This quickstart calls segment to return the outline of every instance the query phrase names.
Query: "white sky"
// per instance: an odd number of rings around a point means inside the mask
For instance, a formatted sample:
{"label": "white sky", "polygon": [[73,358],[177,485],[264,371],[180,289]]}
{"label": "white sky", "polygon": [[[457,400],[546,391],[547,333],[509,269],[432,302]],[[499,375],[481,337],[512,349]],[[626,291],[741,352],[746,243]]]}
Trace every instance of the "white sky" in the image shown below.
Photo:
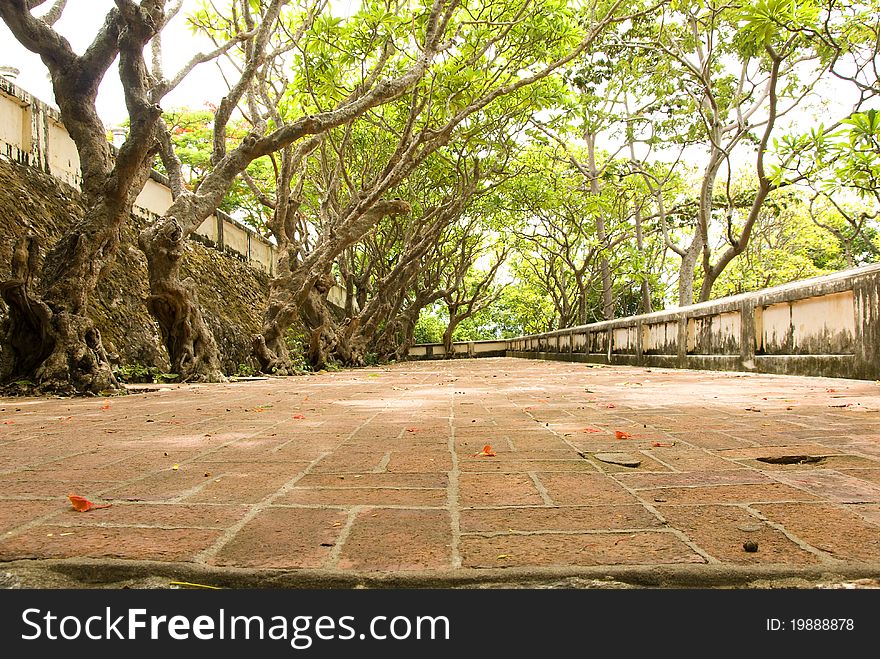
{"label": "white sky", "polygon": [[[47,71],[38,56],[25,49],[9,32],[5,24],[0,20],[0,43],[4,44],[0,57],[0,66],[11,66],[20,70],[16,84],[45,102],[54,103],[52,90]],[[113,0],[69,0],[67,9],[55,28],[68,39],[76,52],[83,52],[90,42],[107,12],[114,4]],[[199,108],[210,102],[217,104],[226,89],[215,62],[198,66],[180,86],[162,101],[163,108],[170,109],[184,106]],[[164,65],[166,77],[170,77],[197,52],[210,50],[214,47],[209,41],[191,34],[185,27],[184,14],[198,4],[193,0],[186,0],[183,9],[163,33]],[[98,113],[109,128],[127,119],[119,77],[114,66],[107,74],[100,90],[98,101]],[[839,117],[849,91],[839,85],[832,85],[820,96],[833,107],[823,109],[815,107],[799,109],[798,115],[787,118],[795,125],[802,128]],[[360,4],[360,0],[330,0],[336,15],[350,15]]]}
{"label": "white sky", "polygon": [[[45,102],[54,104],[54,97],[47,70],[38,56],[24,48],[11,34],[5,24],[0,20],[0,43],[4,44],[0,60],[0,66],[13,66],[21,71],[15,81],[17,85]],[[63,16],[54,27],[67,38],[76,52],[82,53],[89,45],[107,12],[114,4],[112,0],[70,0]],[[206,102],[219,102],[225,88],[215,63],[205,63],[196,68],[179,87],[165,98],[161,105],[168,109],[182,106],[203,107]],[[214,48],[211,43],[192,34],[185,27],[183,18],[188,6],[193,6],[194,2],[186,2],[182,11],[162,33],[165,75],[169,78],[198,52],[206,52]],[[100,89],[97,106],[99,114],[108,127],[119,124],[127,118],[119,76],[114,65],[108,72]]]}
{"label": "white sky", "polygon": [[[47,71],[38,56],[24,48],[10,33],[4,22],[0,20],[0,42],[3,46],[0,56],[0,66],[10,66],[19,69],[17,85],[47,103],[54,104],[54,96]],[[65,12],[54,28],[68,40],[76,52],[81,53],[88,47],[107,13],[114,4],[113,0],[69,0]],[[208,52],[215,47],[209,40],[192,34],[185,26],[184,16],[199,4],[193,0],[186,0],[181,11],[162,33],[164,75],[169,79],[198,52]],[[180,86],[163,100],[162,106],[167,109],[183,107],[201,108],[208,102],[218,104],[226,89],[216,63],[205,63],[197,67]],[[100,89],[97,107],[99,115],[108,127],[120,124],[127,118],[121,84],[115,67],[109,70]],[[351,15],[360,5],[360,0],[329,0],[335,15]],[[45,7],[53,4],[47,0]]]}

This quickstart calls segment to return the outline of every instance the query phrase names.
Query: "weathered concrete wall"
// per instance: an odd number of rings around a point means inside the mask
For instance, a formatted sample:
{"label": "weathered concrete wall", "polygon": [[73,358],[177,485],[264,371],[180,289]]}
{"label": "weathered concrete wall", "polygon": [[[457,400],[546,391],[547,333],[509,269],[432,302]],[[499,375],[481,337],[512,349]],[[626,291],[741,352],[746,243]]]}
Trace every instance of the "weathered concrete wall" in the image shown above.
{"label": "weathered concrete wall", "polygon": [[880,265],[871,265],[821,277],[672,310],[625,318],[509,340],[507,355],[518,357],[717,370],[727,370],[872,379],[880,377]]}
{"label": "weathered concrete wall", "polygon": [[[504,356],[508,349],[508,340],[489,340],[487,341],[454,342],[455,351],[454,358]],[[447,359],[445,348],[442,344],[419,344],[411,348],[409,352],[409,358],[417,360],[428,359]]]}
{"label": "weathered concrete wall", "polygon": [[[506,356],[586,362],[713,370],[725,370],[870,379],[880,379],[880,268],[878,264],[686,307],[501,341],[456,342],[456,357]],[[410,349],[410,359],[446,358],[442,344],[419,344]]]}

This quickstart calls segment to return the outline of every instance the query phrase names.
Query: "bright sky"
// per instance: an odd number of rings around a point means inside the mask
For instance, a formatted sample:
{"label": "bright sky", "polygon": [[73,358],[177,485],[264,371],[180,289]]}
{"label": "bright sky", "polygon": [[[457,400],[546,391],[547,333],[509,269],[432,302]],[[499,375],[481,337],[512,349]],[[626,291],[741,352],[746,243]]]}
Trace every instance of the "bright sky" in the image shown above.
{"label": "bright sky", "polygon": [[[47,71],[38,56],[25,49],[9,32],[4,23],[0,20],[0,43],[4,44],[0,60],[0,66],[11,66],[20,70],[16,84],[45,102],[53,103],[53,94]],[[67,9],[55,28],[68,39],[76,52],[83,52],[90,43],[108,10],[114,5],[113,0],[69,0]],[[226,89],[215,62],[198,66],[179,87],[165,98],[162,104],[167,109],[185,106],[200,108],[208,102],[217,103]],[[170,77],[197,52],[212,50],[213,44],[192,34],[185,27],[184,14],[196,5],[195,0],[186,0],[184,8],[163,33],[164,65],[166,77]],[[98,112],[108,127],[120,124],[127,118],[118,73],[113,69],[106,75],[98,99]],[[811,112],[804,107],[796,117],[786,118],[795,124],[810,125],[839,116],[841,106],[823,109],[814,107]],[[337,15],[351,14],[360,4],[359,0],[331,0],[331,6]],[[831,105],[846,98],[838,84],[820,95]],[[47,7],[53,3],[46,2]]]}
{"label": "bright sky", "polygon": [[[38,56],[24,48],[10,33],[4,22],[0,21],[0,43],[4,44],[0,60],[0,66],[11,66],[20,70],[16,84],[43,101],[54,104],[54,97],[47,71]],[[54,27],[68,39],[75,51],[82,53],[87,48],[109,10],[114,4],[112,0],[70,0],[62,18]],[[185,106],[200,107],[209,101],[217,103],[225,88],[215,63],[201,64],[161,105],[167,108]],[[193,35],[185,27],[182,15],[193,2],[186,2],[183,10],[163,33],[164,68],[166,77],[170,77],[197,52],[212,50],[212,44]],[[112,68],[107,74],[100,90],[98,101],[98,113],[107,126],[117,125],[127,118],[121,85],[116,69]]]}
{"label": "bright sky", "polygon": [[[54,96],[48,74],[39,57],[26,49],[12,36],[4,22],[0,20],[0,43],[4,44],[0,58],[0,66],[11,66],[20,70],[16,84],[43,101],[54,104]],[[69,0],[63,16],[54,26],[57,31],[67,38],[76,52],[81,53],[88,47],[107,13],[114,4],[113,0]],[[198,52],[210,52],[215,46],[209,41],[192,34],[185,26],[184,15],[198,4],[193,0],[186,0],[182,10],[162,34],[164,74],[169,79]],[[198,66],[177,89],[166,97],[162,104],[164,108],[189,107],[203,107],[208,101],[217,104],[227,88],[215,63],[207,63]],[[108,127],[119,124],[127,118],[121,85],[116,69],[110,69],[100,89],[98,104],[99,115]],[[329,0],[336,15],[350,15],[360,4],[360,0]],[[51,6],[52,2],[47,1],[45,7]]]}

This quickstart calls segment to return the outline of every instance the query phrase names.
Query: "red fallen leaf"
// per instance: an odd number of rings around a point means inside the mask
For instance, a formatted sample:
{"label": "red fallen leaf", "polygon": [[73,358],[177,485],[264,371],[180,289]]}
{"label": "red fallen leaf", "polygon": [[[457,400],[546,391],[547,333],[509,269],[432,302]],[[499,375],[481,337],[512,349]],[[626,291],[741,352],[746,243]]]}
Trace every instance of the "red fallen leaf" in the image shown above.
{"label": "red fallen leaf", "polygon": [[623,431],[617,430],[615,432],[615,437],[618,439],[627,439],[632,437],[633,436],[629,433]]}
{"label": "red fallen leaf", "polygon": [[670,442],[666,443],[662,442],[653,442],[652,445],[654,447],[670,447],[674,446],[674,442]]}
{"label": "red fallen leaf", "polygon": [[14,425],[15,422],[12,420],[7,420],[2,423],[5,425]]}
{"label": "red fallen leaf", "polygon": [[600,429],[592,428],[585,428],[584,427],[583,432],[592,433],[598,433],[602,431]]}
{"label": "red fallen leaf", "polygon": [[74,509],[80,512],[86,512],[94,509],[109,508],[112,504],[106,504],[98,505],[81,496],[73,494],[69,494],[68,497]]}
{"label": "red fallen leaf", "polygon": [[111,406],[109,402],[108,402],[103,405],[102,405],[100,409],[103,410],[109,410]]}
{"label": "red fallen leaf", "polygon": [[479,457],[481,456],[492,457],[496,456],[496,453],[492,451],[491,445],[487,444],[483,448],[481,452],[473,455],[473,457]]}
{"label": "red fallen leaf", "polygon": [[291,418],[296,419],[303,419],[305,418],[304,415],[300,414],[296,414]]}

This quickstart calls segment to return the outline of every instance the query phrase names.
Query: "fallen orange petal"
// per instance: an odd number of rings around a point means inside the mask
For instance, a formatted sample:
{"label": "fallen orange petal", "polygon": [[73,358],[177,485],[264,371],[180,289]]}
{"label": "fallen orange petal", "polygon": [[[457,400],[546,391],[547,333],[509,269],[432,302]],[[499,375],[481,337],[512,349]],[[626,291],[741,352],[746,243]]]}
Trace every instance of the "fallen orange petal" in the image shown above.
{"label": "fallen orange petal", "polygon": [[617,439],[627,439],[632,437],[633,436],[629,433],[623,431],[615,430],[615,435]]}
{"label": "fallen orange petal", "polygon": [[592,428],[585,428],[584,427],[583,432],[592,433],[597,433],[602,431],[600,429]]}
{"label": "fallen orange petal", "polygon": [[93,509],[109,508],[111,504],[96,505],[87,499],[81,496],[73,494],[69,494],[68,497],[74,509],[80,512],[86,512]]}
{"label": "fallen orange petal", "polygon": [[477,457],[481,456],[492,457],[497,456],[492,450],[491,445],[485,445],[480,453],[476,453],[473,457]]}
{"label": "fallen orange petal", "polygon": [[303,419],[305,418],[304,415],[300,414],[296,414],[291,418],[296,419]]}

